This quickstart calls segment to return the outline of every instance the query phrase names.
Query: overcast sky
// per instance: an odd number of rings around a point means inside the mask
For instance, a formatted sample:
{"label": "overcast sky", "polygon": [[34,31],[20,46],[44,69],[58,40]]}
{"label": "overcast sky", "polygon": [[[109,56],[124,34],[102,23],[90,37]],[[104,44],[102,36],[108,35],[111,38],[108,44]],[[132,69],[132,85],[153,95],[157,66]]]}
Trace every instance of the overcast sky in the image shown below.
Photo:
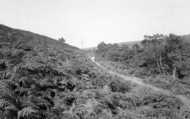
{"label": "overcast sky", "polygon": [[162,33],[166,34],[171,33],[182,34],[186,34],[190,33],[190,0],[0,0],[0,24],[10,25],[9,26],[27,30],[46,35],[54,38],[65,37],[66,41],[71,44],[80,47],[87,47],[96,46],[99,42],[104,41],[107,43],[122,42],[138,40],[142,40],[144,35],[156,33]]}

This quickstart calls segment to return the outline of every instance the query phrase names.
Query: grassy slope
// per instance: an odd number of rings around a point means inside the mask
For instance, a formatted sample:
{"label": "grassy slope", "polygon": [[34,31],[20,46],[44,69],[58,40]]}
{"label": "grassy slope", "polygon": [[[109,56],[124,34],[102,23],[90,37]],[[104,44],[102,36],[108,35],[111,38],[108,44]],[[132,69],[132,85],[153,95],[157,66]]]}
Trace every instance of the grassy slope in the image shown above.
{"label": "grassy slope", "polygon": [[[163,118],[172,119],[188,119],[189,111],[184,104],[174,97],[161,94],[139,86],[131,85],[130,82],[121,81],[118,77],[111,76],[101,70],[88,60],[81,50],[79,49],[44,36],[25,31],[13,29],[0,24],[0,75],[1,81],[0,89],[3,93],[0,94],[0,98],[3,99],[3,94],[11,94],[5,90],[2,82],[9,82],[14,86],[14,90],[9,89],[14,96],[12,98],[18,100],[15,103],[9,102],[12,107],[17,107],[14,111],[16,116],[21,113],[24,109],[28,109],[28,107],[36,109],[35,115],[40,115],[44,113],[48,119],[120,119],[124,118],[128,119],[165,119]],[[2,109],[8,109],[4,104],[0,109],[0,115],[2,118],[3,114]],[[0,106],[2,106],[2,100],[0,100],[1,104]],[[41,119],[41,117],[36,117],[37,119]],[[8,112],[14,116],[9,110]]]}

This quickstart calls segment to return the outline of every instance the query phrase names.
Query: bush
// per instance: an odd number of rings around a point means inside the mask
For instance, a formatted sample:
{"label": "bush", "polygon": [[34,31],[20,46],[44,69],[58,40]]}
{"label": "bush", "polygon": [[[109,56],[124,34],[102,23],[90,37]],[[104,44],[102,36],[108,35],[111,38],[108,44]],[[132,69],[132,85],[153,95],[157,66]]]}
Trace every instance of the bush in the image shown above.
{"label": "bush", "polygon": [[129,82],[117,80],[114,80],[110,82],[109,85],[110,88],[112,92],[118,92],[125,93],[130,91],[132,87],[132,84]]}

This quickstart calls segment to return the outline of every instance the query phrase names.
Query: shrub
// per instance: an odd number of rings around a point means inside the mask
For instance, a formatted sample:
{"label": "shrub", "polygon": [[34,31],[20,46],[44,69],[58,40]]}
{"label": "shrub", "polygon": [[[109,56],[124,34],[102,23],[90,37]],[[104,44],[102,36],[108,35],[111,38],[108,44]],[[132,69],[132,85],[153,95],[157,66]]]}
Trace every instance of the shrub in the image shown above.
{"label": "shrub", "polygon": [[109,85],[110,88],[112,92],[118,92],[125,93],[130,91],[132,87],[131,83],[129,82],[117,80],[114,80],[110,82]]}

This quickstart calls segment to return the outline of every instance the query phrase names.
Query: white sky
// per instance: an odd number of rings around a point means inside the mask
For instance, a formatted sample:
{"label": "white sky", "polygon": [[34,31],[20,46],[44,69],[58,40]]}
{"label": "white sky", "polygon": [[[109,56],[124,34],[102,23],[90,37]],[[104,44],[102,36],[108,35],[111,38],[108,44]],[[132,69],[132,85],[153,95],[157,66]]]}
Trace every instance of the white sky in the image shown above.
{"label": "white sky", "polygon": [[0,0],[0,23],[13,27],[28,30],[55,38],[58,38],[62,36],[65,37],[66,41],[71,44],[80,47],[87,47],[96,46],[99,42],[104,41],[107,43],[121,42],[138,40],[142,40],[143,35],[149,35],[155,33],[166,33],[186,34],[190,33],[190,0]]}

